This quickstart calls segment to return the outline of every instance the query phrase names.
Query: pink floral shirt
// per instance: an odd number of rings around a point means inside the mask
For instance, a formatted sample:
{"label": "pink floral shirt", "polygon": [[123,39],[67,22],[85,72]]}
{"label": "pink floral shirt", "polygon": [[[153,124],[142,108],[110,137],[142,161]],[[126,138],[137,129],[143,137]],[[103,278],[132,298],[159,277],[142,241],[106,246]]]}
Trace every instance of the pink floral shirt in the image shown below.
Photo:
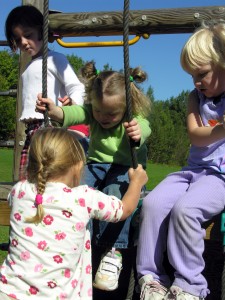
{"label": "pink floral shirt", "polygon": [[0,290],[14,299],[26,300],[31,299],[45,300],[49,299],[54,300],[80,300],[92,299],[92,276],[91,253],[90,233],[87,227],[88,223],[91,218],[113,222],[118,222],[122,216],[123,210],[122,201],[113,196],[106,195],[99,191],[94,190],[85,185],[71,189],[64,184],[51,182],[47,184],[45,192],[43,196],[43,205],[45,213],[43,221],[37,225],[24,222],[26,218],[36,214],[36,208],[34,205],[34,201],[36,194],[35,186],[26,181],[16,183],[9,196],[9,201],[12,206],[11,219],[10,250],[5,261],[2,266],[0,272]]}

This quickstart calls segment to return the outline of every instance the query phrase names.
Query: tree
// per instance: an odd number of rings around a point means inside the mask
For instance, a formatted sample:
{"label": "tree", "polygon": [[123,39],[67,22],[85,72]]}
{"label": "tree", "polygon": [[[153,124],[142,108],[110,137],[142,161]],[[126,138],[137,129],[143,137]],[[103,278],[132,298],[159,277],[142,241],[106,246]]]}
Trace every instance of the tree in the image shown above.
{"label": "tree", "polygon": [[67,58],[69,62],[73,68],[76,74],[79,74],[80,69],[84,66],[85,63],[82,58],[79,57],[73,54],[71,55],[67,55]]}
{"label": "tree", "polygon": [[166,101],[154,101],[153,103],[151,116],[150,120],[152,132],[148,142],[149,154],[149,158],[152,162],[157,163],[174,164],[178,164],[182,166],[186,164],[190,144],[189,139],[187,133],[186,123],[187,105],[188,91],[184,92],[184,91],[176,97],[172,97]]}
{"label": "tree", "polygon": [[[19,56],[18,54],[14,54],[6,50],[0,52],[0,91],[7,91],[13,86],[17,85],[18,79],[18,75],[19,69],[18,71]],[[0,123],[0,138],[5,140],[14,136],[15,129],[16,111],[16,99],[12,97],[4,96],[0,96],[0,116],[1,114]]]}

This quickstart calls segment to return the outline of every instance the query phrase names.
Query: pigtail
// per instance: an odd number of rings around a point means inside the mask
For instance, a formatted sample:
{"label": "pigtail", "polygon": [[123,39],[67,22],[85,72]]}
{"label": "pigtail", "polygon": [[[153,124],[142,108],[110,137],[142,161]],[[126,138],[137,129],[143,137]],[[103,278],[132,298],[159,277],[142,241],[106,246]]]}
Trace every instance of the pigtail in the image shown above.
{"label": "pigtail", "polygon": [[85,88],[86,98],[87,103],[90,103],[92,99],[94,93],[98,92],[97,93],[102,90],[102,83],[101,74],[100,70],[96,69],[94,61],[92,61],[87,63],[86,63],[84,67],[82,68],[81,69],[81,74],[84,81]]}
{"label": "pigtail", "polygon": [[133,69],[131,67],[130,72],[131,83],[130,85],[132,102],[133,114],[136,115],[140,115],[143,117],[147,117],[148,119],[151,109],[151,102],[149,98],[142,92],[138,85],[138,84],[144,82],[147,78],[147,73],[140,68],[141,67],[137,67]]}
{"label": "pigtail", "polygon": [[45,169],[47,170],[47,168],[44,168],[42,164],[41,166],[37,176],[37,184],[36,182],[37,188],[37,194],[35,198],[35,205],[37,209],[36,214],[35,216],[26,218],[26,222],[38,224],[39,223],[43,221],[44,215],[43,200],[43,193],[44,193],[48,175]]}

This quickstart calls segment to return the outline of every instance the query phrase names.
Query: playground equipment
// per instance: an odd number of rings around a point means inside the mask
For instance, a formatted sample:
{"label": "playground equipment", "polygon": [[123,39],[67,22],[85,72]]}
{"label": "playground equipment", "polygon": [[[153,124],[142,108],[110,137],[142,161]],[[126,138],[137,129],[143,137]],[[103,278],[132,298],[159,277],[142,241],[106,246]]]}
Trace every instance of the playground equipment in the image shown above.
{"label": "playground equipment", "polygon": [[[133,11],[127,10],[126,18],[124,17],[125,9],[124,12],[111,12],[74,13],[63,13],[57,12],[49,13],[45,19],[45,28],[48,34],[47,35],[45,30],[44,38],[52,42],[55,40],[63,47],[93,47],[124,46],[124,57],[127,56],[127,64],[129,61],[129,54],[125,48],[139,41],[141,37],[146,38],[153,34],[191,33],[203,20],[218,19],[225,19],[225,6],[210,6],[208,7],[197,7],[177,9],[161,9],[155,10]],[[109,36],[122,36],[124,33],[123,41],[102,42],[66,43],[62,39],[68,37],[72,37]],[[20,152],[20,142],[23,135],[24,129],[20,124],[17,124],[16,135],[16,141],[14,167],[14,181],[18,180],[18,171]],[[43,0],[24,0],[22,4],[31,4],[43,11],[45,17],[48,12],[44,4],[48,3]],[[47,95],[45,80],[46,65],[43,62],[43,95]],[[17,111],[20,112],[21,106],[20,81],[18,87],[18,107]],[[25,66],[25,59],[22,54],[21,59],[21,64]],[[129,94],[129,79],[126,79],[128,89],[125,93]],[[128,41],[128,35],[134,35],[135,37]],[[45,114],[46,126],[48,126],[48,118]],[[128,68],[124,63],[125,74]],[[124,35],[125,30],[129,31]],[[136,163],[134,157],[134,167]],[[22,73],[23,68],[20,68]],[[211,298],[216,300],[217,298]],[[43,61],[45,60],[43,56]]]}

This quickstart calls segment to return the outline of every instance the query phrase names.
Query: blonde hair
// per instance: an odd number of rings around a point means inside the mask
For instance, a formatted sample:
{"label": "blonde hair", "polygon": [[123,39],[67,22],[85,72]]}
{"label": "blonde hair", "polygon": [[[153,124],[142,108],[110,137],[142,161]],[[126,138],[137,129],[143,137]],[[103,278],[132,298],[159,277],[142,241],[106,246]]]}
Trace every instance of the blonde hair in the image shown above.
{"label": "blonde hair", "polygon": [[[28,176],[28,181],[35,184],[37,188],[37,195],[43,195],[47,182],[62,175],[65,175],[71,167],[79,164],[80,162],[85,163],[85,155],[82,147],[79,142],[75,138],[73,133],[68,130],[60,128],[44,128],[37,131],[32,138],[29,151],[29,157],[27,170]],[[33,223],[39,223],[43,220],[44,214],[43,204],[39,204],[37,207],[37,212],[35,216],[27,218],[26,222]],[[79,184],[81,173],[77,174],[77,184]]]}
{"label": "blonde hair", "polygon": [[[92,99],[102,100],[104,95],[110,96],[117,95],[120,97],[122,106],[126,107],[125,79],[124,73],[110,70],[106,71],[101,71],[97,70],[93,61],[92,61],[85,64],[85,66],[81,70],[81,75],[85,80],[86,94],[87,100],[91,103]],[[130,74],[133,81],[130,85],[130,89],[133,114],[136,115],[140,115],[144,117],[149,117],[151,103],[150,100],[140,89],[134,82],[139,83],[141,83],[147,79],[147,75],[142,69],[138,67],[134,69],[130,69]]]}
{"label": "blonde hair", "polygon": [[180,60],[182,68],[187,72],[190,73],[200,67],[200,66],[208,64],[217,65],[225,69],[225,21],[210,21],[207,23],[203,23],[194,33],[188,40],[184,46],[181,53]]}

